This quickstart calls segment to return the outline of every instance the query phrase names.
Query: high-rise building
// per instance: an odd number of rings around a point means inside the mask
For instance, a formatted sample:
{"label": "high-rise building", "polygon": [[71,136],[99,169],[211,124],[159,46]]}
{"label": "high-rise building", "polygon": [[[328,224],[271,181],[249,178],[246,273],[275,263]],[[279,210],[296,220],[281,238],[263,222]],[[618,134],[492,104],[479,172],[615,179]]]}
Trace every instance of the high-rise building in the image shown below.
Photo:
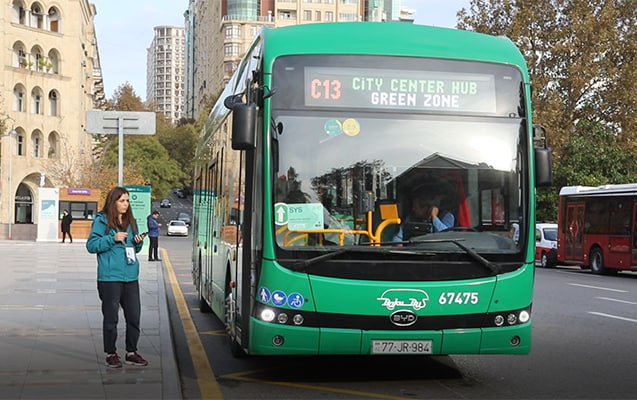
{"label": "high-rise building", "polygon": [[188,49],[186,62],[187,78],[186,93],[187,114],[188,118],[197,118],[208,100],[218,96],[236,68],[241,58],[245,53],[252,40],[263,26],[276,27],[310,23],[365,21],[400,21],[400,0],[323,0],[319,1],[301,0],[224,0],[218,1],[190,0],[188,10],[185,15],[186,20]]}
{"label": "high-rise building", "polygon": [[0,229],[0,238],[35,239],[40,215],[38,188],[68,186],[80,181],[83,167],[91,162],[92,138],[85,130],[86,111],[104,106],[105,98],[94,26],[95,6],[87,0],[66,0],[29,2],[22,0],[6,1],[0,11],[0,45],[4,49],[0,54],[0,65],[4,66],[0,79]]}
{"label": "high-rise building", "polygon": [[172,26],[156,26],[154,30],[154,37],[147,51],[147,70],[146,101],[156,111],[164,114],[168,120],[175,124],[184,116],[185,78],[185,57],[186,45],[184,33],[184,28]]}

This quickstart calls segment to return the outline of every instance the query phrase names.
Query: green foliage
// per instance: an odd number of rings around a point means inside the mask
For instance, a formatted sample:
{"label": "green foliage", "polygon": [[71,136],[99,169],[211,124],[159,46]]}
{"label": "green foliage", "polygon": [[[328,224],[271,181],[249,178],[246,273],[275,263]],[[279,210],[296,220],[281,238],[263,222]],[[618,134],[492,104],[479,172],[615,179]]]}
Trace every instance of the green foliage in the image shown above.
{"label": "green foliage", "polygon": [[181,170],[185,173],[186,177],[182,181],[180,186],[189,186],[191,182],[191,178],[193,174],[193,163],[195,148],[198,136],[193,125],[189,123],[175,128],[157,130],[157,138],[167,151],[170,158],[178,163]]}
{"label": "green foliage", "polygon": [[[155,200],[166,196],[175,187],[190,185],[191,179],[193,157],[196,137],[194,133],[192,124],[175,127],[166,119],[162,113],[156,113],[156,135],[146,136],[127,135],[124,139],[124,180],[126,184],[132,184],[131,179],[135,180],[134,184],[148,184],[152,186],[152,196]],[[107,108],[119,111],[148,111],[128,81],[117,88]],[[118,159],[118,135],[107,135],[101,143],[99,169],[108,177],[113,175],[105,172],[117,171]],[[105,178],[103,180],[110,183],[109,179]]]}
{"label": "green foliage", "polygon": [[537,220],[555,220],[559,188],[566,185],[593,185],[635,182],[635,153],[637,149],[637,0],[594,1],[588,0],[471,0],[469,8],[458,11],[459,28],[508,37],[519,47],[527,62],[533,87],[532,98],[534,109],[533,119],[547,128],[549,143],[554,152],[554,188],[537,190]]}
{"label": "green foliage", "polygon": [[607,184],[616,184],[637,182],[637,153],[625,150],[620,141],[619,136],[597,122],[582,120],[577,123],[575,133],[571,136],[571,141],[564,146],[560,167],[554,170],[554,186],[549,189],[539,189],[537,195],[538,205],[537,220],[555,220],[557,215],[557,207],[560,188],[564,186],[597,186]]}
{"label": "green foliage", "polygon": [[[155,200],[167,196],[171,189],[175,187],[180,186],[180,182],[188,179],[188,175],[182,170],[180,164],[176,161],[171,159],[167,151],[154,136],[129,136],[124,138],[124,164],[134,171],[141,172],[146,179],[146,183],[152,186],[152,196]],[[118,151],[111,151],[106,153],[102,161],[105,166],[117,166],[118,162]]]}

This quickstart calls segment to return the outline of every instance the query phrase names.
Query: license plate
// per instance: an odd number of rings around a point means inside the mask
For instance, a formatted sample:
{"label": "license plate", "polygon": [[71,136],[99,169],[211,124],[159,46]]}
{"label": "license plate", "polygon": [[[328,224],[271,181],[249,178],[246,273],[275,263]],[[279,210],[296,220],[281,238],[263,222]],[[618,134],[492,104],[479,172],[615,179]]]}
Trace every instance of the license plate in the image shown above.
{"label": "license plate", "polygon": [[372,354],[432,354],[432,340],[372,340]]}

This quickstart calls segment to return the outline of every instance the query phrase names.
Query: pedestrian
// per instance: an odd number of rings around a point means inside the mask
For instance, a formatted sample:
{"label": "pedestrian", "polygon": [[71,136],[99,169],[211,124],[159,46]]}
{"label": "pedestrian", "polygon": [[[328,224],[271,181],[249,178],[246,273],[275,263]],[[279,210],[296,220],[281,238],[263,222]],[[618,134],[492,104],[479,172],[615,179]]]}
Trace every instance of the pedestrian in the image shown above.
{"label": "pedestrian", "polygon": [[70,243],[74,242],[73,241],[73,240],[70,229],[73,218],[72,217],[67,209],[63,209],[63,216],[61,222],[61,229],[63,238],[62,239],[62,243],[65,243],[66,236],[68,235]]}
{"label": "pedestrian", "polygon": [[160,231],[160,225],[158,219],[160,215],[159,211],[155,210],[147,218],[147,224],[148,234],[150,242],[149,249],[148,261],[162,261],[158,256],[158,243]]}
{"label": "pedestrian", "polygon": [[142,248],[142,243],[145,235],[139,235],[136,223],[129,202],[129,193],[124,187],[115,187],[108,192],[104,208],[95,216],[86,246],[89,253],[97,254],[97,285],[103,317],[103,345],[106,355],[106,366],[113,368],[122,368],[122,362],[116,351],[118,316],[120,305],[123,311],[126,324],[126,348],[125,363],[144,367],[149,363],[136,351],[140,333],[140,317],[141,311],[139,281],[139,262],[136,255]]}

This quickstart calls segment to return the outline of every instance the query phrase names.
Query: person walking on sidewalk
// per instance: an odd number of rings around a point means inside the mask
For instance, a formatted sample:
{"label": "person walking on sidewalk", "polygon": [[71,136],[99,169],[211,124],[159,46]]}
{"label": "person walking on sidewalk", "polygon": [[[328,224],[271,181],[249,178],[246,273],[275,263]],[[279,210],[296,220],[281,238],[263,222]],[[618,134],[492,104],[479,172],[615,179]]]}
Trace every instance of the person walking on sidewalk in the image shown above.
{"label": "person walking on sidewalk", "polygon": [[70,229],[73,218],[72,217],[67,209],[63,209],[63,216],[61,221],[62,243],[65,243],[65,240],[68,233],[70,243],[74,242],[73,241],[73,240]]}
{"label": "person walking on sidewalk", "polygon": [[141,251],[144,235],[139,235],[137,225],[130,206],[128,191],[122,187],[115,187],[108,192],[104,208],[95,216],[86,246],[89,253],[97,255],[97,285],[99,297],[102,303],[103,325],[103,343],[107,366],[113,368],[122,368],[122,362],[116,351],[117,330],[119,307],[123,309],[126,326],[126,350],[125,363],[144,367],[149,363],[136,351],[140,333],[140,318],[141,310],[139,284],[139,262],[136,254]]}
{"label": "person walking on sidewalk", "polygon": [[147,218],[147,224],[148,234],[150,242],[149,248],[148,261],[162,261],[158,256],[158,243],[160,232],[160,225],[158,219],[160,215],[159,211],[155,210]]}

